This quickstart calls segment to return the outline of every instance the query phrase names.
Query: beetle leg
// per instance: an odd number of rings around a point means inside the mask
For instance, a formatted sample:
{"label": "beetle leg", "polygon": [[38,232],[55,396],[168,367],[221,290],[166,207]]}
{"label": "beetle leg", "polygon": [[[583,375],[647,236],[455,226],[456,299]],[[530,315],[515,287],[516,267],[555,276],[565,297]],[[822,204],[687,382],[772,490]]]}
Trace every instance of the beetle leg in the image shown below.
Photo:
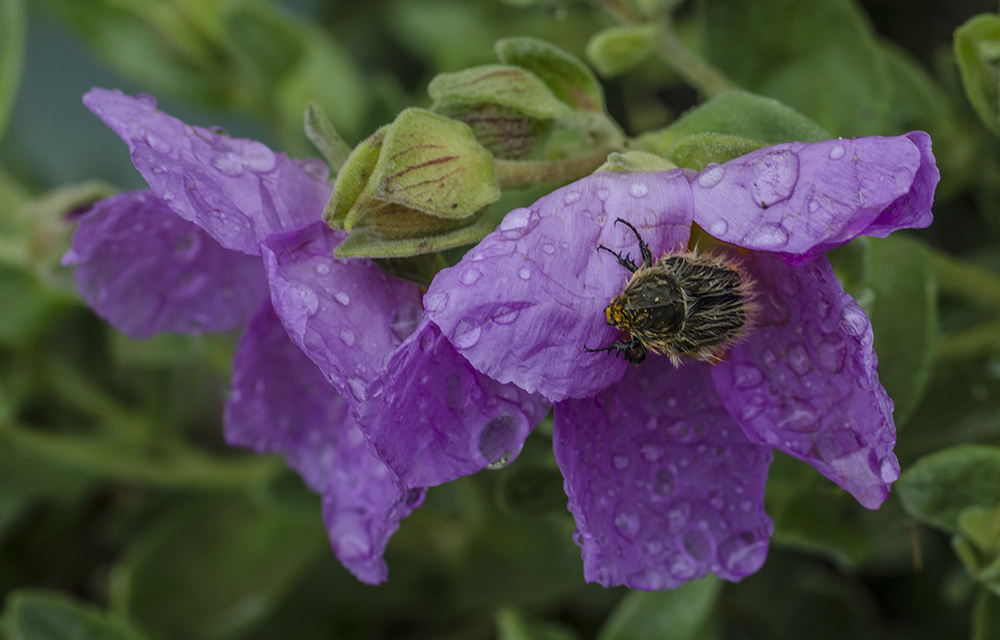
{"label": "beetle leg", "polygon": [[615,256],[620,265],[628,269],[631,273],[635,273],[638,267],[627,253],[623,259],[621,253],[615,252],[603,245],[599,245],[597,249],[603,249]]}
{"label": "beetle leg", "polygon": [[643,260],[643,266],[650,267],[653,263],[651,252],[648,245],[645,242],[637,230],[632,224],[621,218],[617,218],[616,223],[620,222],[629,227],[633,232],[639,241],[640,249]]}
{"label": "beetle leg", "polygon": [[614,348],[616,357],[624,353],[624,359],[631,364],[639,364],[645,360],[647,354],[647,350],[638,340],[634,338],[628,341],[615,341],[606,347],[594,349],[585,346],[586,352],[609,352]]}

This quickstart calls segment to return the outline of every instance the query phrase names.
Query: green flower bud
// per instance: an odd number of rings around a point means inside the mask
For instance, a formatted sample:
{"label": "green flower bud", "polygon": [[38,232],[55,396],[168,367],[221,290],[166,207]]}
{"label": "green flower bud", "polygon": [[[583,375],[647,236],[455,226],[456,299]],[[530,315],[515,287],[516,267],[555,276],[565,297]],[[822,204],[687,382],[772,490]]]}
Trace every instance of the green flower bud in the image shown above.
{"label": "green flower bud", "polygon": [[678,167],[676,165],[661,156],[641,151],[629,151],[627,152],[614,152],[609,155],[606,162],[594,172],[624,171],[633,172],[654,172],[669,171]]}

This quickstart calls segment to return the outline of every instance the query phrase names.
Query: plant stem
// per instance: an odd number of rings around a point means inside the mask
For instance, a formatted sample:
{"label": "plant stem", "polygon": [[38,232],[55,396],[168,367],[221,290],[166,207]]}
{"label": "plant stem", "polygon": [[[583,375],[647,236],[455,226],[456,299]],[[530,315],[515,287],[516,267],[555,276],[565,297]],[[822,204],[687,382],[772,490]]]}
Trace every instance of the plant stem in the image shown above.
{"label": "plant stem", "polygon": [[686,47],[677,35],[672,26],[668,24],[661,32],[657,48],[659,54],[665,63],[686,81],[709,98],[728,90],[736,88],[735,84],[698,55]]}
{"label": "plant stem", "polygon": [[591,173],[605,162],[609,153],[620,151],[621,147],[606,147],[597,150],[559,160],[538,161],[494,160],[494,168],[500,186],[504,188],[518,188],[546,182],[566,182],[581,178]]}
{"label": "plant stem", "polygon": [[1000,276],[989,271],[953,258],[943,253],[933,252],[933,266],[938,284],[941,290],[954,294],[987,307],[1000,310]]}
{"label": "plant stem", "polygon": [[953,360],[965,359],[993,351],[1000,347],[1000,321],[995,321],[987,324],[983,324],[967,330],[961,331],[941,339],[937,344],[936,353],[937,357]]}

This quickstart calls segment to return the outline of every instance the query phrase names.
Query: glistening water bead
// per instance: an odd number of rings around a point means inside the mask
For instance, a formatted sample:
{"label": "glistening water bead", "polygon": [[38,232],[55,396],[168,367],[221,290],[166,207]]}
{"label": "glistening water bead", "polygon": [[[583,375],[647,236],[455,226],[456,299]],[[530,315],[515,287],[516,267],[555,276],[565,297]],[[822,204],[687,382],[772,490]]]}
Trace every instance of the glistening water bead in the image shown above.
{"label": "glistening water bead", "polygon": [[619,263],[632,274],[623,292],[614,298],[605,310],[607,323],[627,333],[629,339],[612,342],[609,346],[586,351],[615,351],[632,364],[641,363],[649,352],[668,355],[676,366],[682,356],[715,363],[721,360],[734,340],[739,336],[750,319],[752,282],[733,262],[721,257],[691,252],[664,255],[654,263],[649,248],[633,225],[619,217],[616,221],[632,229],[639,242],[643,262],[637,266],[628,255],[624,257],[602,245],[598,247],[615,255]]}

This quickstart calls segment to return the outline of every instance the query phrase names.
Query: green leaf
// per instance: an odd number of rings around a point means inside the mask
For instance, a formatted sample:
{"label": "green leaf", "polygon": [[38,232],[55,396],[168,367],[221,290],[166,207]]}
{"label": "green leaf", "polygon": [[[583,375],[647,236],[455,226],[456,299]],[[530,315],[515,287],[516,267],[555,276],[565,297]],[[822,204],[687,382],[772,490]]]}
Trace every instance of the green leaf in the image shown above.
{"label": "green leaf", "polygon": [[884,134],[891,129],[891,86],[888,67],[874,38],[867,19],[852,0],[786,0],[779,2],[761,2],[757,0],[704,0],[704,50],[709,61],[745,89],[775,98],[805,114],[835,135],[854,136]]}
{"label": "green leaf", "polygon": [[282,77],[298,64],[304,54],[304,47],[292,22],[266,4],[241,2],[229,4],[223,14],[222,22],[225,36],[237,55],[246,61],[246,65],[256,74],[263,76],[264,84],[270,84]]}
{"label": "green leaf", "polygon": [[317,509],[308,521],[292,512],[253,503],[236,495],[187,505],[165,514],[159,524],[136,546],[127,553],[123,562],[114,569],[111,599],[114,610],[128,616],[155,637],[201,639],[229,637],[248,630],[276,607],[284,596],[327,545]]}
{"label": "green leaf", "polygon": [[657,26],[650,24],[648,25],[634,25],[609,28],[595,34],[588,43],[586,51],[587,58],[603,76],[614,76],[635,67],[654,53],[659,30]]}
{"label": "green leaf", "polygon": [[345,218],[367,187],[372,174],[378,162],[385,134],[389,126],[384,126],[356,146],[352,151],[338,173],[331,197],[324,210],[323,219],[330,227],[342,229]]}
{"label": "green leaf", "polygon": [[145,637],[122,622],[109,617],[102,611],[90,605],[86,605],[60,593],[35,589],[14,590],[8,598],[6,614],[7,627],[12,640],[140,640]]}
{"label": "green leaf", "polygon": [[878,376],[895,404],[894,416],[897,426],[904,424],[920,401],[929,379],[936,341],[937,323],[937,289],[930,252],[924,244],[895,233],[886,239],[871,238],[868,246],[867,285],[874,294],[874,301],[867,310],[872,323],[874,334],[874,348],[879,358]]}
{"label": "green leaf", "polygon": [[971,506],[963,509],[959,516],[958,522],[960,530],[983,552],[996,554],[1000,549],[1000,504],[991,508],[979,506]]}
{"label": "green leaf", "polygon": [[498,640],[574,640],[578,638],[577,634],[571,630],[560,625],[530,620],[514,609],[507,608],[500,611],[497,615]]}
{"label": "green leaf", "polygon": [[335,174],[339,173],[351,153],[351,149],[346,143],[327,116],[321,105],[313,100],[307,104],[304,120],[304,129],[307,136],[310,140],[322,154]]}
{"label": "green leaf", "polygon": [[712,133],[686,135],[672,144],[664,153],[665,157],[677,166],[701,171],[710,163],[714,162],[719,164],[767,146],[767,143],[742,137]]}
{"label": "green leaf", "polygon": [[39,337],[60,312],[72,303],[69,297],[42,284],[35,275],[23,267],[0,263],[0,300],[6,301],[0,307],[0,343],[16,346],[24,346]]}
{"label": "green leaf", "polygon": [[993,640],[1000,637],[1000,596],[982,588],[977,599],[972,619],[972,640]]}
{"label": "green leaf", "polygon": [[954,50],[967,96],[983,123],[994,133],[1000,133],[1000,16],[992,14],[982,14],[972,18],[955,31]]}
{"label": "green leaf", "polygon": [[716,601],[721,591],[722,582],[712,574],[685,584],[674,590],[647,592],[631,591],[612,613],[598,636],[598,640],[701,640],[707,638],[705,631],[710,624]]}
{"label": "green leaf", "polygon": [[703,133],[713,133],[739,137],[771,144],[793,141],[813,142],[831,138],[829,134],[813,121],[776,100],[737,90],[722,93],[700,106],[687,112],[664,130],[643,134],[635,142],[632,148],[662,155],[681,138],[688,135]]}
{"label": "green leaf", "polygon": [[[487,209],[459,222],[402,209],[396,205],[384,205],[384,214],[377,212],[366,215],[363,225],[352,227],[350,235],[335,249],[335,256],[342,257],[400,258],[437,252],[458,246],[477,243],[495,228]],[[398,233],[406,229],[415,235],[399,237]]]}
{"label": "green leaf", "polygon": [[1000,504],[1000,448],[981,445],[962,445],[943,450],[923,458],[902,474],[896,485],[906,512],[918,520],[952,533],[959,532],[959,514],[969,506],[991,507]]}
{"label": "green leaf", "polygon": [[23,64],[26,23],[24,8],[22,0],[0,0],[0,139],[2,139],[9,114],[14,102]]}
{"label": "green leaf", "polygon": [[526,37],[505,38],[496,42],[494,49],[501,62],[526,69],[542,79],[559,99],[579,110],[600,112],[604,111],[604,98],[603,89],[593,73],[582,61],[552,44],[536,38]]}

